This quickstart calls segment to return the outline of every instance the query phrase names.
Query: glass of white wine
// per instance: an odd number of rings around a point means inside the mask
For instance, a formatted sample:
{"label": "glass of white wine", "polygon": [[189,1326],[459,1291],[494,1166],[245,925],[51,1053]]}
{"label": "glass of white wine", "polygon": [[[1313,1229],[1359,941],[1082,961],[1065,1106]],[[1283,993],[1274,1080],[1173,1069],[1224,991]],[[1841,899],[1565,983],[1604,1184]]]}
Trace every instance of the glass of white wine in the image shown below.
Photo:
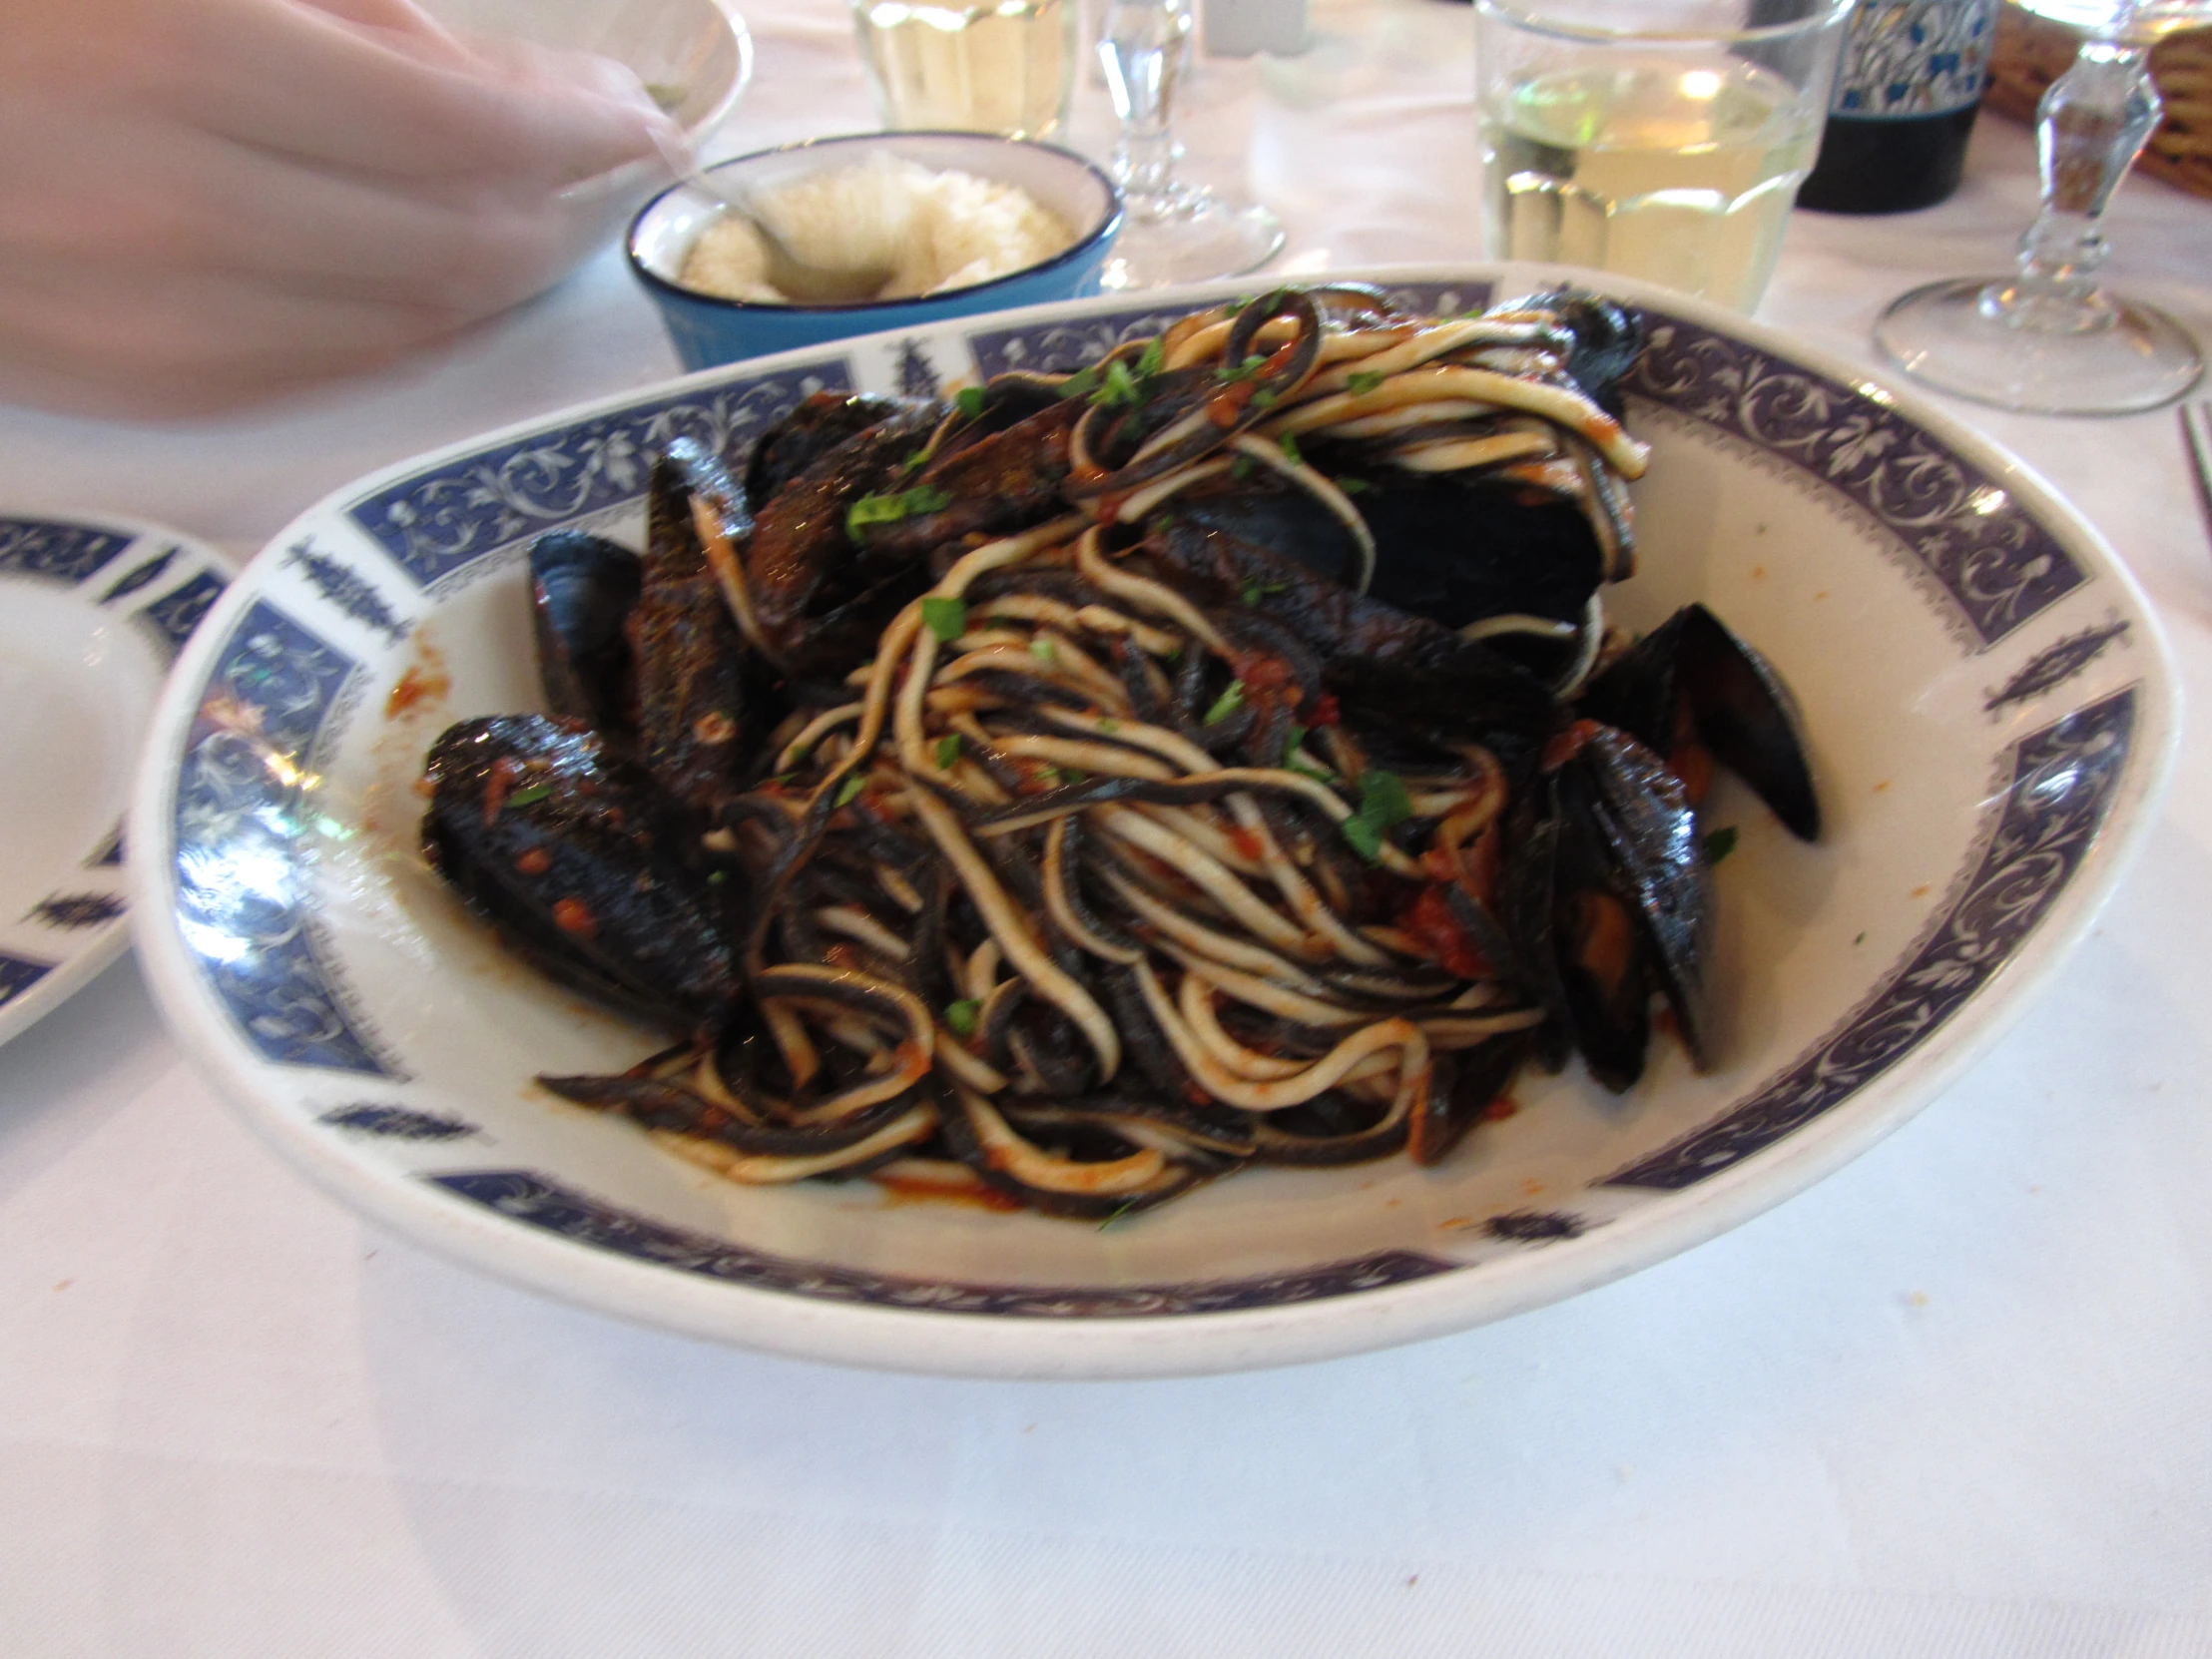
{"label": "glass of white wine", "polygon": [[2162,312],[2108,292],[2095,279],[2109,250],[2100,226],[2105,206],[2161,120],[2162,104],[2148,65],[2150,48],[2169,34],[2212,24],[2212,0],[2019,0],[2026,10],[2080,30],[2085,37],[2071,69],[2047,90],[2037,111],[2042,210],[2019,244],[2017,271],[2009,276],[1945,280],[1913,290],[1893,302],[1876,322],[1875,343],[1906,372],[1942,390],[2010,409],[2048,413],[2119,414],[2155,408],[2180,398],[2203,376],[2204,356],[2184,328]]}
{"label": "glass of white wine", "polygon": [[1476,74],[1487,246],[1495,257],[1580,265],[1641,277],[1750,311],[1771,277],[1795,195],[1818,153],[1848,0],[1476,0]]}
{"label": "glass of white wine", "polygon": [[1079,0],[852,0],[856,40],[884,126],[893,130],[990,132],[1016,138],[1045,139],[1060,129],[1066,118],[1076,61]]}
{"label": "glass of white wine", "polygon": [[1191,0],[1106,0],[1097,47],[1109,96],[1120,125],[1110,168],[1126,199],[1124,225],[1101,280],[1108,289],[1146,288],[1240,275],[1259,269],[1281,249],[1285,234],[1276,216],[1262,205],[1185,181],[1178,170],[1184,151],[1172,132],[1173,105],[1193,26]]}

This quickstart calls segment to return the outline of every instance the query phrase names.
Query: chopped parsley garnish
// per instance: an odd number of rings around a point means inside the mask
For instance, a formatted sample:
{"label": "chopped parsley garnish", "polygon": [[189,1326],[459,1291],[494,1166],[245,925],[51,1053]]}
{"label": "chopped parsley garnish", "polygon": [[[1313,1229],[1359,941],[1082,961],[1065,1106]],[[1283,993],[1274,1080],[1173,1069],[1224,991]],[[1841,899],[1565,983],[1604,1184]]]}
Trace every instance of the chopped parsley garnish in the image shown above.
{"label": "chopped parsley garnish", "polygon": [[870,525],[888,524],[940,510],[950,504],[951,498],[946,491],[936,485],[921,485],[904,491],[879,495],[864,495],[855,500],[848,509],[845,520],[847,536],[856,543],[864,541],[861,532]]}
{"label": "chopped parsley garnish", "polygon": [[1210,726],[1218,725],[1227,720],[1244,705],[1246,693],[1242,680],[1234,680],[1219,696],[1203,717],[1203,724]]}
{"label": "chopped parsley garnish", "polygon": [[925,597],[921,602],[921,614],[924,623],[941,643],[949,644],[955,641],[967,630],[967,605],[961,598]]}
{"label": "chopped parsley garnish", "polygon": [[1100,377],[1096,369],[1086,368],[1068,377],[1059,387],[1059,396],[1065,398],[1088,397],[1100,387]]}
{"label": "chopped parsley garnish", "polygon": [[1264,598],[1287,591],[1288,583],[1264,583],[1254,580],[1246,583],[1240,591],[1240,600],[1248,607],[1257,607]]}
{"label": "chopped parsley garnish", "polygon": [[956,1035],[963,1038],[972,1036],[977,1028],[982,1004],[979,999],[962,999],[948,1004],[944,1010],[945,1025]]}
{"label": "chopped parsley garnish", "polygon": [[1130,372],[1125,362],[1117,358],[1107,363],[1099,389],[1091,397],[1092,404],[1104,407],[1135,407],[1142,399],[1142,390],[1137,379]]}
{"label": "chopped parsley garnish", "polygon": [[1270,388],[1263,387],[1256,390],[1251,399],[1252,406],[1263,411],[1273,409],[1278,401],[1277,393]]}
{"label": "chopped parsley garnish", "polygon": [[1290,431],[1281,434],[1278,440],[1280,449],[1288,461],[1294,465],[1304,465],[1304,460],[1295,436]]}
{"label": "chopped parsley garnish", "polygon": [[548,783],[539,783],[514,791],[506,797],[504,805],[509,808],[528,806],[545,799],[552,794],[552,786]]}
{"label": "chopped parsley garnish", "polygon": [[1362,814],[1382,830],[1390,829],[1412,817],[1412,808],[1403,782],[1396,774],[1378,768],[1372,768],[1362,775]]}
{"label": "chopped parsley garnish", "polygon": [[1056,661],[1056,650],[1053,640],[1048,636],[1039,635],[1031,639],[1028,649],[1030,654],[1040,662],[1050,663]]}
{"label": "chopped parsley garnish", "polygon": [[1374,487],[1368,480],[1355,476],[1345,476],[1333,480],[1341,491],[1349,495],[1356,495],[1370,491]]}
{"label": "chopped parsley garnish", "polygon": [[866,787],[866,779],[864,775],[856,774],[844,781],[832,803],[833,808],[842,808],[852,802]]}
{"label": "chopped parsley garnish", "polygon": [[1109,716],[1099,718],[1096,724],[1096,729],[1100,734],[1107,735],[1118,733],[1121,729],[1121,724],[1118,719]]}
{"label": "chopped parsley garnish", "polygon": [[1379,862],[1384,832],[1412,816],[1412,808],[1402,780],[1397,775],[1379,768],[1371,768],[1361,777],[1362,802],[1361,809],[1340,826],[1345,838],[1369,862]]}
{"label": "chopped parsley garnish", "polygon": [[1724,826],[1713,830],[1703,837],[1702,844],[1704,855],[1708,864],[1717,864],[1735,850],[1739,836],[1738,829],[1733,826]]}
{"label": "chopped parsley garnish", "polygon": [[1215,378],[1224,383],[1233,383],[1253,378],[1265,365],[1266,358],[1257,354],[1247,356],[1240,365],[1219,365],[1215,370]]}
{"label": "chopped parsley garnish", "polygon": [[960,414],[970,420],[980,418],[985,409],[986,395],[984,388],[976,385],[968,385],[960,388],[954,395],[954,403]]}
{"label": "chopped parsley garnish", "polygon": [[1165,356],[1164,342],[1161,336],[1155,334],[1146,344],[1138,359],[1136,372],[1140,380],[1148,380],[1163,371]]}
{"label": "chopped parsley garnish", "polygon": [[901,471],[910,473],[922,467],[929,458],[927,450],[917,450],[905,458],[901,465]]}
{"label": "chopped parsley garnish", "polygon": [[938,770],[949,771],[957,761],[961,747],[961,740],[958,734],[946,734],[937,741],[933,753],[935,764]]}
{"label": "chopped parsley garnish", "polygon": [[1231,476],[1239,480],[1244,480],[1252,477],[1256,469],[1256,464],[1249,455],[1239,454],[1231,463]]}
{"label": "chopped parsley garnish", "polygon": [[1382,383],[1384,376],[1379,372],[1364,370],[1353,371],[1347,378],[1347,391],[1354,396],[1366,395],[1378,389]]}

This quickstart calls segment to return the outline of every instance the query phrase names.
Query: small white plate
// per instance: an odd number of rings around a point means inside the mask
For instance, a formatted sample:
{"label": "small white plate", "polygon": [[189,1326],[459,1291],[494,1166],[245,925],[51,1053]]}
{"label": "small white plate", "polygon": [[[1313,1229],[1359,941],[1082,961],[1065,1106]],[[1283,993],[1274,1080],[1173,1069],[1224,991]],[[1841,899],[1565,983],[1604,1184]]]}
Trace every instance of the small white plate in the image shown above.
{"label": "small white plate", "polygon": [[231,579],[230,565],[212,550],[160,526],[113,517],[0,513],[0,779],[6,780],[0,811],[0,1043],[12,1038],[65,999],[119,954],[128,941],[122,828],[133,772],[162,684],[178,652]]}
{"label": "small white plate", "polygon": [[[1708,810],[1741,838],[1723,865],[1712,989],[1719,1060],[1703,1075],[1661,1043],[1642,1085],[1614,1098],[1574,1069],[1515,1082],[1516,1114],[1480,1126],[1440,1165],[1249,1170],[1112,1228],[899,1200],[866,1183],[741,1189],[664,1153],[630,1124],[549,1098],[532,1074],[617,1070],[656,1039],[552,987],[501,949],[425,869],[417,845],[423,754],[448,721],[539,707],[522,551],[538,532],[575,524],[636,538],[651,454],[680,433],[736,452],[810,389],[936,391],[1008,366],[1068,365],[1238,289],[1233,284],[1036,308],[761,358],[553,415],[388,469],[311,508],[243,575],[170,684],[134,802],[133,885],[149,982],[191,1052],[276,1147],[343,1200],[403,1234],[516,1281],[629,1317],[739,1344],[851,1363],[980,1376],[1120,1376],[1207,1372],[1348,1353],[1465,1327],[1586,1289],[1712,1237],[1834,1170],[1926,1104],[2016,1016],[2086,929],[2151,821],[2178,734],[2175,683],[2157,621],[2098,535],[2014,458],[1927,401],[1733,314],[1650,287],[1574,273],[1644,308],[1650,346],[1626,385],[1630,426],[1655,449],[1637,494],[1641,572],[1608,595],[1609,614],[1638,629],[1699,598],[1772,659],[1804,707],[1828,834],[1801,846],[1739,791],[1717,790]],[[1562,274],[1510,266],[1378,273],[1415,308],[1448,313],[1540,286]]]}

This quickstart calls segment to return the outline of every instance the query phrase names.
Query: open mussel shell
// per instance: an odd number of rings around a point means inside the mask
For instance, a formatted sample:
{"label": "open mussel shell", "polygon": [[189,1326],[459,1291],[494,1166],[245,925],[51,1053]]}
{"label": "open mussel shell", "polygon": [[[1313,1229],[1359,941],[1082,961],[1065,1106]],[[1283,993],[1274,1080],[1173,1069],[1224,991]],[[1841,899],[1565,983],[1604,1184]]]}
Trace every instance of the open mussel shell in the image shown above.
{"label": "open mussel shell", "polygon": [[541,681],[551,713],[582,720],[602,734],[625,741],[633,731],[634,671],[626,625],[643,589],[643,567],[637,555],[601,536],[565,529],[540,536],[529,545],[528,560],[532,586],[533,623]]}
{"label": "open mussel shell", "polygon": [[531,715],[472,720],[449,728],[430,753],[426,777],[432,796],[422,825],[423,852],[435,870],[516,948],[551,977],[664,1027],[691,1028],[711,1020],[736,988],[733,964],[712,886],[652,787],[580,723]]}
{"label": "open mussel shell", "polygon": [[1376,538],[1376,568],[1369,590],[1376,599],[1456,629],[1483,618],[1514,614],[1579,625],[1603,576],[1605,559],[1585,512],[1576,504],[1494,475],[1407,477],[1380,468],[1357,502]]}
{"label": "open mussel shell", "polygon": [[1701,604],[1685,606],[1594,678],[1579,699],[1584,714],[1627,732],[1661,754],[1682,774],[1696,769],[1681,753],[1689,740],[1744,781],[1794,834],[1807,841],[1819,838],[1821,818],[1800,715],[1790,691],[1765,659]]}
{"label": "open mussel shell", "polygon": [[1706,1061],[1705,983],[1713,929],[1713,888],[1692,809],[1680,782],[1650,750],[1620,731],[1583,722],[1572,751],[1525,793],[1512,818],[1513,849],[1501,878],[1500,915],[1531,993],[1557,1020],[1597,1081],[1618,1093],[1632,1086],[1642,1074],[1650,1032],[1649,1002],[1654,991],[1665,994],[1693,1064]]}

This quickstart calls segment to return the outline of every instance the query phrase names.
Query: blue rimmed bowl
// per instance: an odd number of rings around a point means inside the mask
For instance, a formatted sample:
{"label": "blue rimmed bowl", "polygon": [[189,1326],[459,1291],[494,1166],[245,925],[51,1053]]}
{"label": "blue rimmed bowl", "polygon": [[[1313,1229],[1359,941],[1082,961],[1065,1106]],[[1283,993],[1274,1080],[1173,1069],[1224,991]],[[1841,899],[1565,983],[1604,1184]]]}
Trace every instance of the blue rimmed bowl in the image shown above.
{"label": "blue rimmed bowl", "polygon": [[[525,547],[541,531],[582,526],[637,543],[652,453],[682,434],[737,458],[811,391],[927,391],[1013,368],[1068,368],[1236,291],[1236,283],[1065,304],[813,347],[602,399],[407,461],[338,491],[283,530],[212,610],[167,685],[140,773],[130,830],[132,903],[146,976],[185,1049],[276,1150],[346,1203],[410,1239],[539,1291],[696,1336],[840,1363],[987,1376],[1109,1377],[1209,1372],[1341,1355],[1464,1328],[1588,1289],[1712,1238],[1836,1170],[1936,1097],[2053,978],[2151,827],[2179,733],[2176,678],[2155,616],[2112,551],[2025,466],[1930,400],[1718,307],[1622,278],[1572,273],[1641,308],[1650,343],[1624,385],[1628,425],[1654,449],[1636,496],[1639,574],[1608,592],[1608,615],[1640,630],[1692,599],[1716,608],[1792,685],[1805,716],[1828,829],[1819,845],[1797,844],[1734,783],[1720,779],[1706,811],[1740,837],[1715,873],[1720,905],[1710,984],[1717,1061],[1702,1074],[1664,1042],[1636,1090],[1611,1097],[1576,1069],[1515,1081],[1515,1113],[1481,1124],[1441,1164],[1250,1169],[1110,1228],[901,1199],[864,1183],[739,1188],[662,1151],[632,1124],[549,1097],[533,1075],[620,1070],[663,1041],[550,985],[501,949],[424,866],[415,784],[427,749],[451,720],[543,707],[533,661]],[[1560,279],[1548,268],[1441,267],[1373,273],[1413,309],[1451,314]]]}
{"label": "blue rimmed bowl", "polygon": [[654,300],[682,363],[695,370],[891,329],[912,329],[1010,307],[1067,300],[1095,294],[1122,222],[1122,199],[1109,177],[1085,159],[1057,147],[981,134],[924,132],[855,135],[815,140],[737,158],[707,170],[712,178],[755,197],[814,174],[857,166],[880,152],[939,172],[954,171],[1020,188],[1077,232],[1075,244],[1045,262],[997,278],[940,294],[905,299],[834,304],[775,305],[711,295],[682,284],[679,276],[686,255],[699,236],[724,213],[723,207],[690,185],[679,184],[652,200],[634,220],[626,244],[631,270]]}

